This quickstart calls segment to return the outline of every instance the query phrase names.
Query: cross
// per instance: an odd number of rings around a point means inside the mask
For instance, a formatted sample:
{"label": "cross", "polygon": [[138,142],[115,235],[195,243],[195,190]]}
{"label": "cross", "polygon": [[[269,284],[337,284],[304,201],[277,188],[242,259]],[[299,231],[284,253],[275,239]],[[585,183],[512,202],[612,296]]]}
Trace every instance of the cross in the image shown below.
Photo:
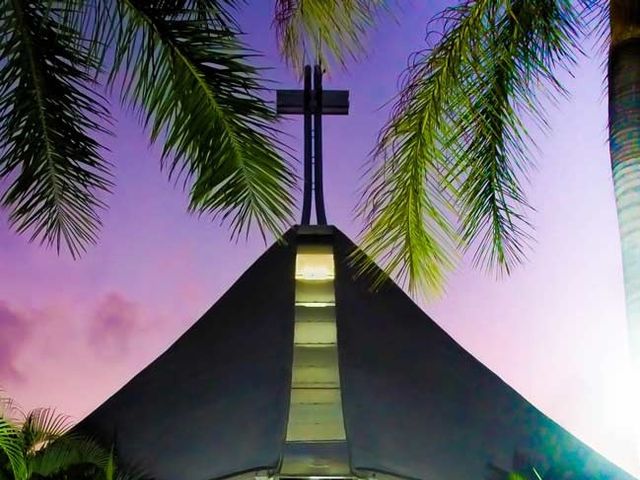
{"label": "cross", "polygon": [[302,217],[301,225],[310,225],[312,194],[314,195],[317,224],[322,225],[327,224],[324,202],[322,172],[322,115],[347,115],[349,108],[349,90],[322,90],[322,70],[320,65],[316,65],[313,70],[313,90],[311,66],[307,65],[304,69],[304,90],[277,90],[277,113],[282,114],[295,114],[304,116],[304,176]]}

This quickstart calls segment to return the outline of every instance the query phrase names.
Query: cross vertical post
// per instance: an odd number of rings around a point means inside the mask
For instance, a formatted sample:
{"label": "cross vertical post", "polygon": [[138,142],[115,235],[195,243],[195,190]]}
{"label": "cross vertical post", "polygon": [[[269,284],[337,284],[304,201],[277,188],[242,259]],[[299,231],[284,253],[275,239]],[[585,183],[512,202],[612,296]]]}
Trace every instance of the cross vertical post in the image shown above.
{"label": "cross vertical post", "polygon": [[312,127],[312,99],[311,72],[311,66],[304,66],[304,96],[303,100],[304,130],[304,168],[303,203],[301,224],[306,225],[310,224],[312,196],[312,183],[313,179],[312,164],[312,138],[313,134]]}
{"label": "cross vertical post", "polygon": [[322,71],[320,65],[314,66],[314,84],[315,102],[316,108],[314,114],[314,191],[316,203],[316,212],[317,224],[326,226],[327,222],[324,202],[323,185],[322,146],[322,127],[323,101],[322,78]]}
{"label": "cross vertical post", "polygon": [[347,115],[349,108],[349,92],[345,90],[323,90],[322,81],[323,70],[319,64],[312,69],[308,64],[304,69],[304,90],[277,90],[277,113],[282,114],[303,114],[304,126],[304,168],[303,199],[301,225],[309,225],[311,221],[311,209],[314,198],[317,225],[327,225],[326,212],[324,202],[323,178],[322,129],[322,115]]}

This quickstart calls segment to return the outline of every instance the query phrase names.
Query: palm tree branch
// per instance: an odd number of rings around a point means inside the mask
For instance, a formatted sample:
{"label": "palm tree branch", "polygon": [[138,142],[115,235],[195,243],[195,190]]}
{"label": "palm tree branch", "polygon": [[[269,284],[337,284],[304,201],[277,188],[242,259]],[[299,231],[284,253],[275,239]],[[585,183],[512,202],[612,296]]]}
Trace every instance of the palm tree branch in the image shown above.
{"label": "palm tree branch", "polygon": [[21,435],[24,442],[26,453],[32,453],[40,449],[51,442],[58,439],[67,433],[70,428],[69,417],[59,414],[53,409],[47,408],[39,408],[29,412],[26,416],[22,425]]}
{"label": "palm tree branch", "polygon": [[315,61],[319,61],[326,66],[334,60],[343,66],[348,58],[356,57],[362,50],[362,43],[365,33],[374,23],[378,12],[385,6],[385,0],[276,0],[274,22],[280,52],[284,59],[297,70],[301,71],[307,54]]}
{"label": "palm tree branch", "polygon": [[163,158],[169,158],[169,175],[186,173],[192,181],[190,208],[202,212],[206,211],[230,221],[234,236],[245,230],[256,220],[259,226],[277,234],[290,218],[292,199],[290,191],[294,185],[295,177],[288,162],[284,160],[273,124],[274,114],[258,95],[260,91],[255,69],[246,62],[251,53],[237,41],[233,26],[223,21],[228,15],[221,15],[203,22],[200,11],[193,8],[168,9],[144,5],[134,0],[122,0],[129,22],[121,33],[115,69],[135,58],[136,70],[124,70],[124,94],[136,102],[155,141],[161,135],[165,136]]}
{"label": "palm tree branch", "polygon": [[520,118],[521,111],[528,111],[533,120],[544,127],[546,123],[544,112],[538,99],[541,90],[553,99],[556,92],[565,93],[551,71],[558,64],[565,66],[573,62],[572,50],[575,45],[577,18],[570,3],[556,0],[517,1],[510,2],[508,8],[497,8],[489,17],[492,28],[484,35],[470,66],[470,75],[462,78],[461,86],[471,100],[452,107],[460,114],[454,119],[459,126],[455,132],[450,155],[454,160],[450,175],[450,182],[458,185],[459,208],[461,215],[462,241],[466,248],[476,243],[474,262],[488,268],[495,266],[507,272],[511,267],[524,259],[531,235],[525,212],[529,208],[521,184],[525,178],[532,160],[527,148],[528,132]]}
{"label": "palm tree branch", "polygon": [[[572,63],[570,49],[575,46],[577,20],[566,0],[535,0],[528,2],[500,0],[476,0],[446,9],[433,19],[442,32],[429,48],[416,54],[404,77],[402,88],[388,122],[382,130],[373,154],[374,168],[366,187],[361,210],[382,226],[368,234],[367,243],[371,252],[379,253],[386,239],[381,233],[394,205],[416,200],[406,196],[398,180],[381,186],[380,177],[391,166],[405,170],[413,185],[421,181],[443,206],[433,213],[417,202],[414,207],[438,226],[435,231],[441,234],[443,222],[459,224],[459,240],[464,250],[477,243],[476,263],[493,264],[506,269],[521,259],[529,235],[523,210],[527,206],[520,183],[527,170],[527,134],[518,114],[526,110],[537,123],[545,125],[544,113],[538,100],[536,85],[542,83],[550,86],[544,93],[563,92],[552,72],[554,66]],[[407,240],[409,232],[416,229],[409,222],[394,220],[386,227],[403,231],[386,247],[408,258],[408,250],[418,248]],[[452,255],[425,257],[415,269],[443,269],[432,262],[447,262]],[[446,235],[446,245],[457,236]],[[423,168],[414,168],[412,163],[420,163]]]}
{"label": "palm tree branch", "polygon": [[99,145],[88,135],[107,132],[103,125],[108,116],[99,96],[91,90],[91,80],[88,72],[94,67],[91,57],[79,45],[76,31],[64,23],[67,13],[63,5],[59,7],[48,2],[27,2],[12,0],[1,21],[7,36],[2,48],[3,61],[0,72],[3,87],[0,91],[0,143],[2,147],[0,162],[0,177],[9,179],[9,185],[1,199],[3,206],[11,210],[10,221],[19,233],[31,230],[31,238],[55,246],[58,251],[64,243],[74,258],[85,250],[87,245],[94,242],[100,223],[97,212],[103,205],[96,194],[110,189],[108,166],[98,153]]}
{"label": "palm tree branch", "polygon": [[[400,281],[407,282],[410,290],[415,292],[418,287],[425,287],[436,292],[442,287],[445,271],[453,266],[453,231],[448,216],[446,195],[432,179],[440,173],[433,163],[414,161],[426,147],[422,141],[421,122],[410,123],[416,119],[406,116],[406,125],[414,128],[408,138],[420,137],[413,144],[413,149],[404,148],[392,161],[384,161],[373,174],[373,182],[361,204],[360,215],[367,220],[361,240],[361,249],[367,256],[360,258],[362,273],[366,272],[371,265],[365,261],[367,257],[377,258],[387,274],[394,274]],[[378,277],[375,283],[380,283],[384,277]]]}
{"label": "palm tree branch", "polygon": [[97,443],[91,439],[71,434],[66,434],[51,441],[47,446],[36,451],[29,459],[29,468],[32,474],[36,474],[42,477],[48,477],[67,470],[71,467],[79,465],[92,465],[106,472],[109,467],[109,452],[103,448]]}
{"label": "palm tree branch", "polygon": [[[361,240],[364,253],[380,261],[385,272],[406,280],[411,290],[419,288],[436,291],[442,288],[445,274],[453,265],[456,239],[451,221],[454,216],[452,210],[451,185],[445,185],[447,167],[442,148],[450,138],[451,123],[446,121],[448,103],[443,101],[451,93],[448,88],[464,72],[463,59],[469,56],[477,40],[476,34],[483,26],[482,12],[491,4],[491,0],[484,0],[443,12],[442,17],[456,12],[455,22],[447,21],[447,28],[454,25],[434,48],[414,55],[414,61],[404,74],[403,87],[392,110],[391,117],[381,132],[370,164],[367,183],[360,201],[359,215],[367,221]],[[407,195],[407,187],[422,194]]]}
{"label": "palm tree branch", "polygon": [[10,420],[0,415],[0,450],[5,454],[9,461],[15,480],[26,480],[28,476],[26,464],[24,460],[24,447],[21,440],[20,431]]}

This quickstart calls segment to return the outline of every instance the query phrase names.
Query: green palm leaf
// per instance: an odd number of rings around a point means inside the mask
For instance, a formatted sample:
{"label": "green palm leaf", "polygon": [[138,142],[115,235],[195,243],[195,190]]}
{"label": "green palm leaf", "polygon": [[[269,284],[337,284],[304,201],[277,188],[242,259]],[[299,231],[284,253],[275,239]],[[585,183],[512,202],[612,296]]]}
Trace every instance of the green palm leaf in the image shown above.
{"label": "green palm leaf", "polygon": [[27,466],[30,475],[36,474],[44,477],[54,475],[80,465],[93,465],[108,474],[112,466],[111,453],[92,439],[71,431],[71,424],[68,416],[59,414],[55,410],[48,408],[39,408],[29,412],[22,423],[20,432],[27,460]]}
{"label": "green palm leaf", "polygon": [[[55,410],[46,408],[36,409],[24,414],[17,409],[9,398],[0,395],[0,462],[7,458],[14,480],[28,480],[35,475],[39,477],[48,477],[73,470],[77,471],[77,467],[89,467],[94,471],[103,471],[105,478],[115,478],[112,474],[114,469],[112,453],[93,440],[71,431],[68,417],[58,414]],[[0,468],[5,467],[0,463]]]}
{"label": "green palm leaf", "polygon": [[[413,113],[404,116],[403,124],[397,127],[404,129],[406,137],[401,145],[390,147],[395,150],[395,156],[384,158],[379,168],[372,164],[370,175],[371,182],[362,199],[359,214],[365,221],[361,243],[361,255],[354,257],[362,275],[377,271],[369,258],[377,259],[385,273],[395,274],[399,281],[408,283],[409,290],[415,292],[419,286],[433,292],[439,290],[443,284],[445,272],[453,266],[455,233],[450,221],[452,213],[446,191],[441,188],[442,176],[438,164],[442,159],[436,156],[428,157],[429,161],[421,161],[430,149],[423,141],[422,129],[427,127],[422,123],[411,121]],[[386,277],[373,277],[374,288],[380,285]],[[380,150],[376,155],[386,155]]]}
{"label": "green palm leaf", "polygon": [[208,212],[230,223],[234,237],[245,231],[255,222],[264,234],[265,230],[278,234],[290,220],[295,176],[283,154],[273,123],[275,119],[273,111],[260,96],[263,90],[259,83],[257,70],[249,64],[252,53],[237,40],[238,32],[229,12],[223,8],[227,2],[152,2],[137,0],[122,0],[118,3],[122,19],[112,81],[122,80],[124,96],[136,104],[145,125],[150,127],[152,139],[157,140],[162,137],[164,142],[163,156],[170,176],[184,175],[185,182],[191,181],[190,209],[200,212]]}
{"label": "green palm leaf", "polygon": [[[459,241],[464,249],[475,248],[475,264],[507,270],[524,257],[530,236],[526,215],[528,206],[521,184],[532,160],[527,149],[528,135],[519,115],[525,110],[540,125],[545,126],[544,112],[538,99],[541,93],[548,96],[563,91],[553,74],[555,67],[570,65],[580,24],[569,0],[476,0],[447,9],[434,20],[443,27],[443,32],[434,47],[417,54],[404,79],[403,86],[389,121],[381,133],[374,155],[374,162],[360,210],[371,229],[362,237],[365,251],[384,260],[387,272],[408,276],[409,286],[438,287],[451,263],[450,247],[453,241]],[[451,234],[452,224],[457,226],[459,237]]]}
{"label": "green palm leaf", "polygon": [[511,1],[505,8],[498,7],[486,18],[493,26],[476,46],[468,68],[468,74],[461,79],[460,86],[469,97],[452,106],[456,114],[454,121],[457,126],[449,153],[453,161],[449,181],[458,186],[458,196],[462,222],[462,240],[466,248],[476,243],[474,262],[488,268],[495,266],[508,272],[511,267],[524,259],[530,235],[528,222],[525,216],[528,204],[521,185],[531,162],[531,155],[527,148],[528,132],[521,119],[523,111],[541,126],[546,127],[544,112],[538,99],[541,93],[549,97],[564,91],[552,73],[558,65],[567,67],[572,64],[579,24],[578,19],[570,2],[552,0],[528,1]]}
{"label": "green palm leaf", "polygon": [[25,448],[26,453],[32,453],[67,433],[70,427],[69,418],[66,416],[58,414],[55,410],[48,408],[39,408],[29,412],[22,423],[21,430],[21,434]]}
{"label": "green palm leaf", "polygon": [[10,212],[10,222],[18,232],[30,232],[32,241],[37,239],[59,250],[64,243],[75,258],[95,241],[100,222],[97,211],[104,206],[99,196],[110,189],[109,166],[99,154],[100,147],[92,135],[106,132],[104,125],[108,117],[101,98],[93,89],[92,72],[95,62],[79,40],[79,34],[66,21],[69,15],[67,2],[11,0],[6,2],[0,15],[0,59],[0,177],[6,187],[0,194],[0,201]]}
{"label": "green palm leaf", "polygon": [[28,476],[24,453],[24,448],[19,428],[14,425],[10,420],[0,414],[0,450],[8,459],[15,480],[25,480]]}
{"label": "green palm leaf", "polygon": [[51,476],[79,465],[92,465],[106,472],[109,470],[109,452],[103,448],[97,443],[91,439],[71,434],[66,434],[47,444],[45,448],[40,449],[33,454],[29,461],[29,465],[31,473],[44,477]]}
{"label": "green palm leaf", "polygon": [[[446,272],[453,266],[455,246],[457,238],[453,224],[454,214],[451,186],[445,183],[449,168],[444,150],[452,136],[453,124],[446,121],[448,114],[446,101],[453,102],[451,95],[460,93],[449,89],[464,72],[464,59],[470,55],[477,32],[483,23],[482,13],[492,1],[479,1],[455,23],[449,25],[449,32],[434,49],[415,55],[413,65],[405,72],[403,87],[393,108],[390,120],[380,133],[368,174],[368,182],[360,203],[359,215],[367,221],[361,240],[362,251],[380,262],[385,271],[408,283],[410,290],[415,292],[419,287],[428,291],[437,291],[442,287]],[[364,260],[360,265],[363,272],[369,268]]]}
{"label": "green palm leaf", "polygon": [[276,0],[275,16],[274,23],[281,53],[285,60],[300,72],[305,62],[305,55],[311,56],[311,61],[319,61],[325,66],[330,64],[333,59],[344,66],[348,57],[355,57],[362,49],[362,42],[365,32],[373,25],[377,12],[385,5],[385,0]]}

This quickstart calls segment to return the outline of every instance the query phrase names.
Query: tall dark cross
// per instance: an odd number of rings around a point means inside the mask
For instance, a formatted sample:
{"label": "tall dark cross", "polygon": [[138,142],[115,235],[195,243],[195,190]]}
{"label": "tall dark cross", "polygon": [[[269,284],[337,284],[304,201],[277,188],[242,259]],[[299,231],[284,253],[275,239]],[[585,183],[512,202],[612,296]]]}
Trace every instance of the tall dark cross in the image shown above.
{"label": "tall dark cross", "polygon": [[312,197],[315,198],[315,205],[317,224],[327,225],[323,191],[322,142],[322,115],[347,115],[349,108],[349,90],[322,90],[322,78],[323,72],[320,65],[316,65],[313,69],[313,87],[312,83],[312,69],[308,64],[304,69],[304,90],[277,90],[277,112],[281,114],[295,114],[304,116],[304,172],[303,203],[301,225],[310,225]]}

